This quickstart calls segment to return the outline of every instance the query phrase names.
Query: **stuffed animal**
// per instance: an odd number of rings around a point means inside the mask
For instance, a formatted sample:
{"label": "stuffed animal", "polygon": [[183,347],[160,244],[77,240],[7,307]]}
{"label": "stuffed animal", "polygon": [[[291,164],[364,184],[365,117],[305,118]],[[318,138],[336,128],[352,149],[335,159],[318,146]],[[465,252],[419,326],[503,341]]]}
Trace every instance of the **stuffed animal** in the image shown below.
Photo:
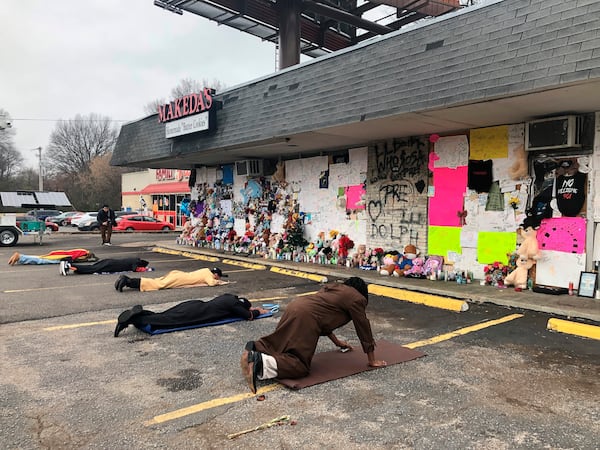
{"label": "stuffed animal", "polygon": [[359,267],[365,264],[367,260],[366,249],[366,245],[364,244],[359,244],[357,247],[357,251],[354,253],[353,258],[353,264],[352,262],[353,267]]}
{"label": "stuffed animal", "polygon": [[424,262],[423,258],[419,257],[415,257],[412,261],[412,266],[408,269],[404,271],[404,276],[414,278],[424,278]]}
{"label": "stuffed animal", "polygon": [[508,286],[512,285],[515,286],[515,290],[520,291],[527,288],[528,271],[532,268],[535,263],[534,259],[528,258],[524,255],[519,255],[516,261],[517,268],[511,272],[506,276],[504,280],[504,284]]}
{"label": "stuffed animal", "polygon": [[426,260],[423,266],[423,274],[425,277],[429,277],[433,275],[437,276],[437,272],[442,269],[443,265],[443,257],[438,255],[430,255]]}
{"label": "stuffed animal", "polygon": [[410,269],[413,264],[413,260],[417,257],[418,253],[416,246],[410,244],[405,246],[403,254],[401,259],[398,263],[398,276],[404,275],[404,272]]}
{"label": "stuffed animal", "polygon": [[380,274],[386,276],[400,276],[398,270],[398,266],[399,254],[395,253],[389,253],[384,256],[383,260],[383,264],[380,269]]}
{"label": "stuffed animal", "polygon": [[517,250],[518,254],[534,260],[534,263],[540,256],[539,247],[537,239],[537,231],[534,227],[529,224],[524,224],[519,230],[522,240],[522,241]]}

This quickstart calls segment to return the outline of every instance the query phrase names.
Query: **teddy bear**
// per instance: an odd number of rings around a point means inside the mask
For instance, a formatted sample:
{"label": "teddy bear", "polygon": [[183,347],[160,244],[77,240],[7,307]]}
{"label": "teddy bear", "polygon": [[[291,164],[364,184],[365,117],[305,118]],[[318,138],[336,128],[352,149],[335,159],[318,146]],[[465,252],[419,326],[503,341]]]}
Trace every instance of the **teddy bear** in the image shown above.
{"label": "teddy bear", "polygon": [[525,256],[530,259],[534,259],[534,263],[540,256],[539,247],[537,239],[537,231],[529,222],[524,222],[519,230],[522,241],[517,250],[517,254]]}
{"label": "teddy bear", "polygon": [[424,278],[424,259],[420,257],[415,257],[412,261],[412,266],[408,269],[404,271],[404,276],[414,278]]}
{"label": "teddy bear", "polygon": [[367,260],[366,248],[366,244],[359,244],[356,251],[353,255],[352,260],[352,266],[355,267],[359,267],[365,264]]}
{"label": "teddy bear", "polygon": [[528,272],[533,266],[536,262],[531,258],[529,258],[525,255],[519,255],[516,260],[516,264],[517,268],[511,272],[505,277],[504,282],[505,286],[515,286],[515,291],[520,291],[527,288]]}
{"label": "teddy bear", "polygon": [[394,253],[388,253],[384,256],[383,260],[383,264],[380,268],[380,274],[384,276],[394,276],[399,277],[400,273],[398,269],[399,254],[396,252]]}
{"label": "teddy bear", "polygon": [[507,275],[503,284],[510,285],[514,285],[516,290],[521,290],[527,287],[528,272],[536,263],[540,256],[539,246],[537,239],[537,230],[530,221],[526,219],[521,226],[518,231],[521,242],[516,251],[516,255],[512,257],[509,254],[509,260],[515,259],[516,268]]}
{"label": "teddy bear", "polygon": [[418,253],[416,246],[409,244],[404,247],[404,251],[402,256],[398,264],[398,270],[399,276],[403,275],[405,271],[409,270],[413,264],[413,260],[417,257]]}

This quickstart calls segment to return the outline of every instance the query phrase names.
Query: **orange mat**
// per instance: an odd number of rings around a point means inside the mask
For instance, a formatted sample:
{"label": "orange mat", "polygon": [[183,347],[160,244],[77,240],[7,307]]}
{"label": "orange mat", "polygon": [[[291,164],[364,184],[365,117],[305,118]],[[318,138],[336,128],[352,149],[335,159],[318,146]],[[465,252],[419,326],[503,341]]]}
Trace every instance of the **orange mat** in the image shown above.
{"label": "orange mat", "polygon": [[[380,369],[367,366],[367,357],[359,345],[354,348],[354,350],[344,353],[338,350],[318,353],[313,357],[310,374],[306,377],[295,379],[277,379],[277,381],[292,389],[297,390],[336,379],[345,377],[366,371]],[[425,356],[425,353],[404,347],[399,344],[395,344],[384,340],[376,342],[375,355],[377,359],[385,360],[389,366],[409,361]]]}

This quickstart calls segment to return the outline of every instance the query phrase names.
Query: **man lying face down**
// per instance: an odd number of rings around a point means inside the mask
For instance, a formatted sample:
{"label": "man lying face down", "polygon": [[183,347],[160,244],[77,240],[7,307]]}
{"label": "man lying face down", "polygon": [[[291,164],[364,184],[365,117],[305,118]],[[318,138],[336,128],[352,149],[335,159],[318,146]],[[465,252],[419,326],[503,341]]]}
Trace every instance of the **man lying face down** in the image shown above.
{"label": "man lying face down", "polygon": [[240,318],[248,320],[252,320],[262,314],[266,314],[270,311],[259,307],[253,307],[250,301],[245,298],[232,294],[222,294],[209,301],[205,301],[194,299],[182,302],[160,313],[144,310],[141,305],[137,305],[130,309],[123,312],[119,315],[113,337],[118,337],[121,331],[131,325],[141,329],[150,326],[150,331],[188,327],[207,323],[211,323],[230,318]]}
{"label": "man lying face down", "polygon": [[99,260],[92,264],[79,263],[66,260],[60,261],[59,270],[61,275],[66,276],[72,273],[81,275],[82,274],[108,273],[127,272],[127,271],[140,272],[152,271],[152,268],[148,267],[149,262],[137,257],[129,257],[125,258],[109,258]]}
{"label": "man lying face down", "polygon": [[220,268],[215,267],[211,269],[205,268],[190,272],[185,272],[177,270],[171,271],[162,277],[156,278],[133,278],[122,275],[115,283],[115,289],[122,293],[124,287],[127,287],[144,292],[165,289],[204,286],[214,286],[227,284],[228,282],[222,280],[223,277],[227,277],[227,275],[223,274]]}

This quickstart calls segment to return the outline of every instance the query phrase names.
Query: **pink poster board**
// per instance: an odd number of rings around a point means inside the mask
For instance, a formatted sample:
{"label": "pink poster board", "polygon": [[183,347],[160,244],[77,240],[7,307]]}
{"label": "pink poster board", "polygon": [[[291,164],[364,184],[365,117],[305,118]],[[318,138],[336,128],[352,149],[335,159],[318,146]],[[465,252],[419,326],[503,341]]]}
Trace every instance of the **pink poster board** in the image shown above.
{"label": "pink poster board", "polygon": [[462,166],[455,168],[434,168],[433,175],[434,194],[429,200],[429,225],[438,226],[452,226],[457,227],[461,226],[460,218],[457,213],[464,209],[464,197],[467,185],[467,166]]}
{"label": "pink poster board", "polygon": [[586,219],[581,217],[558,217],[556,218],[543,219],[540,226],[537,231],[537,239],[540,250],[551,250],[569,253],[580,254],[585,252],[586,234]]}
{"label": "pink poster board", "polygon": [[354,210],[365,209],[366,206],[364,202],[360,202],[366,194],[363,183],[362,185],[349,186],[345,188],[346,204],[346,210]]}

